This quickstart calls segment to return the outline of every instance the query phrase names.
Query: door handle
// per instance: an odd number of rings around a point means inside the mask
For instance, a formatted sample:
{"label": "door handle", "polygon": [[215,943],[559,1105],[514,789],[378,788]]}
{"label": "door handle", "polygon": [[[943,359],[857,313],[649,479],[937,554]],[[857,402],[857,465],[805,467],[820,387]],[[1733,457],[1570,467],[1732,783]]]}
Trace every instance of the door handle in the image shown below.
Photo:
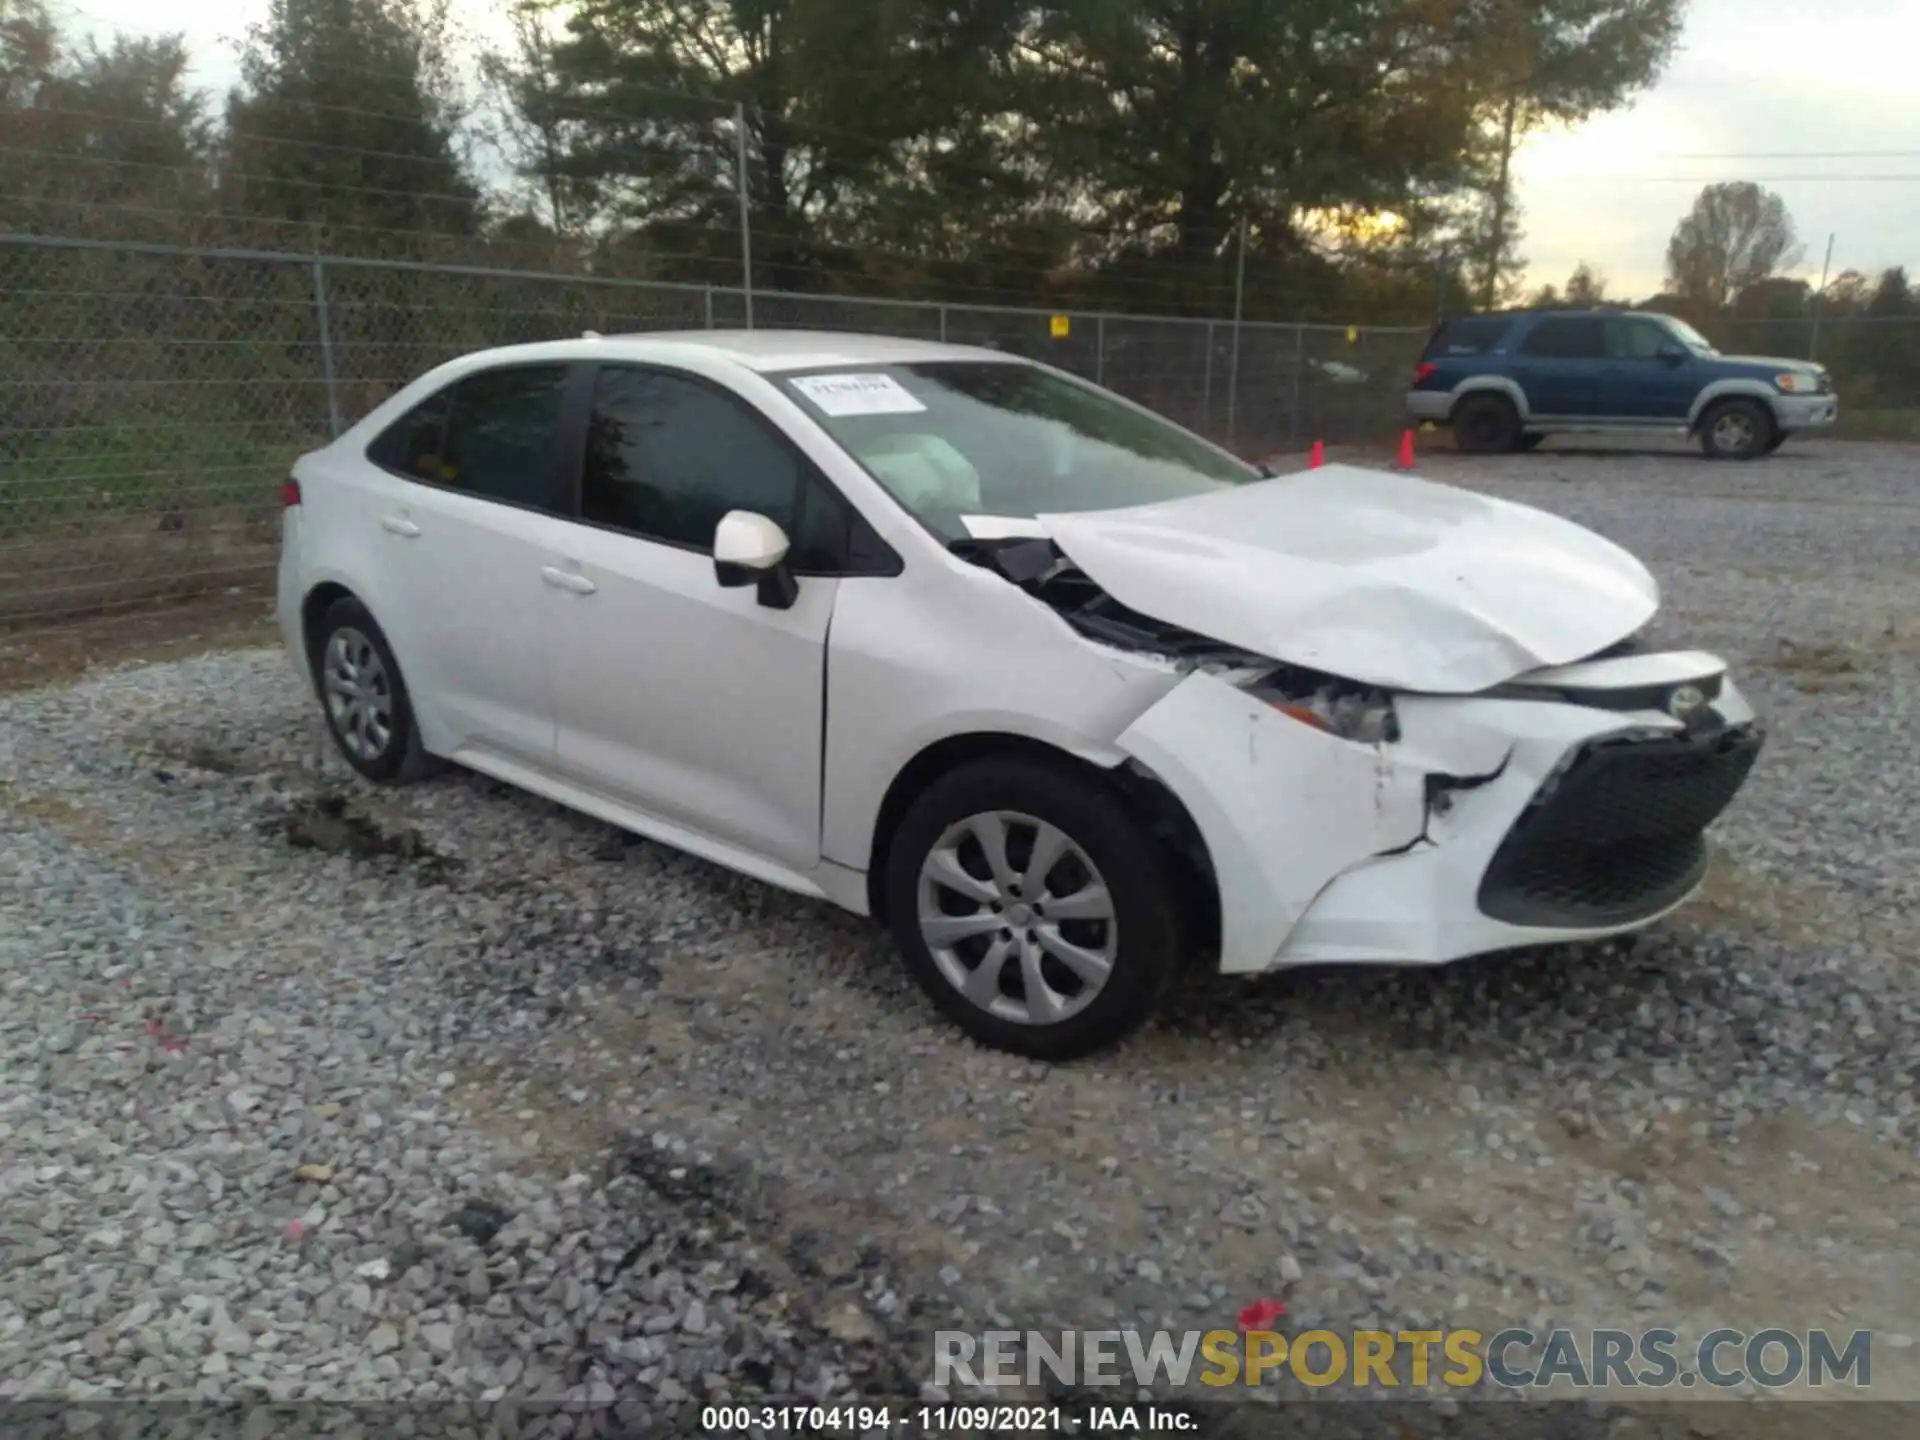
{"label": "door handle", "polygon": [[418,525],[401,515],[385,515],[380,518],[380,525],[390,533],[406,538],[416,538],[422,533]]}
{"label": "door handle", "polygon": [[598,588],[594,582],[582,575],[551,566],[542,566],[541,573],[543,580],[551,586],[584,595],[595,593]]}

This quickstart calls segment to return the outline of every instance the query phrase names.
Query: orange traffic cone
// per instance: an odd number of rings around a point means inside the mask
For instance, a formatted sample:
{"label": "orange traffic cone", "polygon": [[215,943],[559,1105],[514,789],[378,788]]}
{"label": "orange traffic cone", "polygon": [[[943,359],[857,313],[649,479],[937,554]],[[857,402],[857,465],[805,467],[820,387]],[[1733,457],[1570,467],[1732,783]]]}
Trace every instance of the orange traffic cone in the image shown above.
{"label": "orange traffic cone", "polygon": [[1325,464],[1325,449],[1323,441],[1317,440],[1312,443],[1308,464],[1308,468],[1319,468]]}
{"label": "orange traffic cone", "polygon": [[1402,434],[1397,459],[1398,467],[1404,469],[1412,469],[1415,464],[1414,435],[1412,429],[1405,429]]}

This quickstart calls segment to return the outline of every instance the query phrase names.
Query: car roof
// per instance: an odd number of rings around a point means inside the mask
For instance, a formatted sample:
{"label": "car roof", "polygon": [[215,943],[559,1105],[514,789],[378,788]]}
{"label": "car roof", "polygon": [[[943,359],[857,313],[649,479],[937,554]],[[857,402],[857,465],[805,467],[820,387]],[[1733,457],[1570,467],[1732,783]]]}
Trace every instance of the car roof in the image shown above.
{"label": "car roof", "polygon": [[904,364],[956,360],[1015,362],[1019,358],[995,350],[894,337],[825,331],[766,329],[700,330],[601,335],[590,332],[576,339],[505,347],[463,356],[465,367],[475,367],[512,360],[582,360],[596,357],[637,361],[700,357],[767,373],[840,366]]}

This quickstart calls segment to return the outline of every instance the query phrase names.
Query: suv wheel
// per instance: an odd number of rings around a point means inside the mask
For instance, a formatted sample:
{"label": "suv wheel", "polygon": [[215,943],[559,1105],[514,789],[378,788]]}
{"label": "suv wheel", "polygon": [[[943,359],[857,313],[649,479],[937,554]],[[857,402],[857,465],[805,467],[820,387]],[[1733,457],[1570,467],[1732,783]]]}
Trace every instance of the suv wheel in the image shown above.
{"label": "suv wheel", "polygon": [[1775,429],[1772,418],[1767,408],[1755,400],[1738,398],[1719,402],[1706,412],[1699,423],[1699,436],[1703,452],[1710,459],[1748,460],[1769,452]]}
{"label": "suv wheel", "polygon": [[1171,857],[1117,797],[1095,781],[1033,761],[1005,758],[967,764],[936,781],[910,805],[890,845],[886,863],[887,913],[906,967],[939,1009],[976,1039],[995,1048],[1049,1061],[1071,1059],[1112,1043],[1143,1023],[1165,993],[1181,954],[1183,931]]}
{"label": "suv wheel", "polygon": [[365,606],[355,598],[343,597],[328,608],[315,634],[313,656],[315,679],[330,733],[346,761],[363,776],[374,781],[409,781],[425,777],[437,767],[434,759],[422,747],[405,683],[387,641]]}
{"label": "suv wheel", "polygon": [[1457,446],[1464,451],[1481,454],[1504,453],[1513,450],[1521,437],[1521,427],[1516,407],[1505,397],[1494,393],[1468,396],[1456,408],[1451,421]]}

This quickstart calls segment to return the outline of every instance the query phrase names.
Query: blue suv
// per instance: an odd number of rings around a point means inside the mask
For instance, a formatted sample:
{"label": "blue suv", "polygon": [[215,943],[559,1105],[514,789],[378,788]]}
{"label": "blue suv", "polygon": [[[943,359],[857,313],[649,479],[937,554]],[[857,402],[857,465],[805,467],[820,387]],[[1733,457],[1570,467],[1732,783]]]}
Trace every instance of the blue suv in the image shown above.
{"label": "blue suv", "polygon": [[1449,319],[1436,327],[1416,367],[1406,406],[1413,419],[1451,425],[1459,448],[1482,454],[1531,449],[1550,433],[1680,433],[1697,438],[1707,457],[1747,460],[1774,450],[1795,432],[1834,425],[1838,403],[1826,368],[1808,361],[1723,355],[1693,328],[1677,318],[1652,312],[1547,310],[1493,313]]}

